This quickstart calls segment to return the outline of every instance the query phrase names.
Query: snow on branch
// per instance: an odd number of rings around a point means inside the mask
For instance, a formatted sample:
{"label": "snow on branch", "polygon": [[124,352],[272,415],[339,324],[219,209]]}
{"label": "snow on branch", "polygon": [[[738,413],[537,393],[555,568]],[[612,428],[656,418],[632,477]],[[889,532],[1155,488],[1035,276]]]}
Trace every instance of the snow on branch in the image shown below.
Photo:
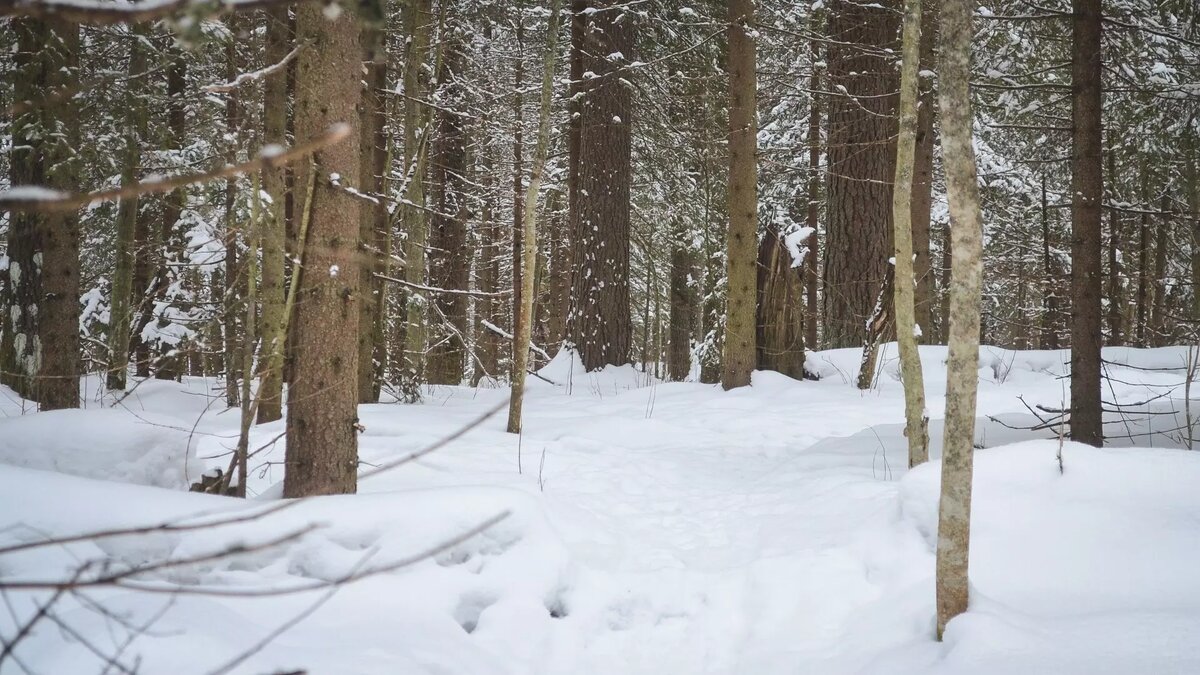
{"label": "snow on branch", "polygon": [[164,193],[186,186],[254,172],[267,168],[282,166],[315,153],[328,146],[344,140],[351,132],[350,126],[346,124],[337,124],[330,127],[326,132],[302,145],[285,150],[276,146],[266,146],[258,157],[239,165],[223,165],[203,173],[188,174],[157,180],[147,180],[113,189],[81,194],[63,193],[36,186],[17,186],[0,192],[0,210],[27,211],[71,211],[94,203],[113,201],[147,194]]}
{"label": "snow on branch", "polygon": [[208,18],[231,12],[243,12],[278,4],[291,4],[291,0],[147,0],[134,4],[104,2],[99,0],[9,0],[0,4],[0,17],[35,18],[58,18],[82,24],[101,24],[134,23],[157,20],[185,11],[198,12]]}

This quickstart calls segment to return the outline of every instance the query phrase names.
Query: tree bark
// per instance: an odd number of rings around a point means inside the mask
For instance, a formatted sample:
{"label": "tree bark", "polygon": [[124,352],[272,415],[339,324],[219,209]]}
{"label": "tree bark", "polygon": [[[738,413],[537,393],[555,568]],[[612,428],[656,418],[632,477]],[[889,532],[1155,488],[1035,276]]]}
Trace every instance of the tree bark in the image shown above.
{"label": "tree bark", "polygon": [[[1121,234],[1122,224],[1118,210],[1114,209],[1109,212],[1109,236],[1108,259],[1109,268],[1108,301],[1109,345],[1119,346],[1124,344],[1124,315],[1125,301],[1122,280],[1121,250],[1122,244]],[[1115,174],[1115,150],[1110,149],[1107,155],[1108,171],[1110,175]],[[1111,199],[1116,200],[1116,185],[1110,185]]]}
{"label": "tree bark", "polygon": [[295,135],[302,139],[313,138],[335,124],[348,124],[352,131],[345,141],[319,151],[313,164],[300,172],[298,184],[307,184],[316,171],[296,314],[293,381],[288,389],[287,441],[284,497],[356,492],[357,476],[357,375],[360,279],[356,271],[359,229],[359,200],[334,185],[329,175],[339,173],[343,185],[357,185],[360,162],[357,105],[360,95],[362,53],[359,26],[353,13],[346,6],[337,20],[328,19],[321,5],[303,4],[297,7],[297,41],[312,43],[298,58]]}
{"label": "tree bark", "polygon": [[729,196],[728,200],[726,329],[723,358],[722,385],[725,390],[749,385],[755,364],[755,323],[757,219],[757,166],[756,61],[754,0],[729,0],[728,66],[730,74]]}
{"label": "tree bark", "polygon": [[[385,299],[383,281],[376,276],[383,272],[386,249],[387,210],[382,203],[364,202],[360,207],[360,230],[361,262],[359,266],[361,297],[359,323],[358,398],[360,403],[373,403],[378,400],[384,356],[382,341],[382,307]],[[364,81],[361,98],[360,129],[360,191],[372,195],[383,194],[382,186],[384,178],[386,150],[383,128],[385,117],[383,93],[387,86],[385,41],[382,32],[376,25],[364,24],[362,30]]]}
{"label": "tree bark", "polygon": [[835,0],[830,6],[828,63],[830,90],[841,93],[829,97],[827,228],[824,263],[824,314],[825,346],[837,348],[862,344],[876,295],[888,271],[888,260],[892,251],[891,190],[894,171],[896,123],[894,118],[898,83],[891,55],[883,50],[893,50],[897,33],[897,2],[891,0],[882,4]]}
{"label": "tree bark", "polygon": [[[922,344],[936,344],[936,332],[933,318],[935,305],[934,276],[930,254],[930,230],[932,206],[933,164],[935,137],[934,122],[936,98],[933,77],[922,77],[918,72],[919,89],[910,215],[914,257],[913,262],[916,280],[915,297],[915,321],[921,333],[917,341]],[[935,47],[939,0],[927,0],[922,5],[919,55],[920,71],[935,70]]]}
{"label": "tree bark", "polygon": [[[817,64],[820,60],[820,42],[815,36],[810,42],[810,59],[813,65],[809,80],[810,96],[810,105],[808,129],[808,147],[806,225],[811,231],[804,244],[807,249],[805,260],[805,346],[815,350],[818,346],[818,325],[820,313],[818,306],[818,289],[820,281],[818,270],[819,236],[819,196],[822,179],[820,164],[821,149],[820,126],[821,121],[820,100],[820,70]],[[820,33],[813,31],[814,36]]]}
{"label": "tree bark", "polygon": [[975,158],[972,143],[972,114],[968,86],[970,70],[971,18],[975,2],[965,0],[945,3],[941,12],[940,106],[944,160],[947,179],[953,247],[945,420],[936,561],[937,638],[942,639],[948,621],[967,610],[972,468],[977,386],[982,270],[982,228]]}
{"label": "tree bark", "polygon": [[1071,394],[1070,435],[1072,440],[1096,446],[1103,445],[1101,397],[1101,315],[1102,244],[1101,211],[1103,192],[1101,107],[1102,103],[1101,20],[1101,0],[1073,0],[1072,99],[1073,137],[1072,170],[1072,216]]}
{"label": "tree bark", "polygon": [[791,253],[787,249],[776,225],[769,224],[758,250],[757,265],[756,368],[763,370],[772,370],[796,379],[803,379],[805,350],[804,335],[803,275],[800,268],[794,267]]}
{"label": "tree bark", "polygon": [[559,0],[551,0],[550,14],[546,48],[543,56],[544,68],[542,82],[537,137],[531,167],[531,174],[522,212],[523,218],[523,269],[520,307],[514,343],[513,370],[507,427],[509,433],[520,434],[522,429],[522,410],[531,339],[534,298],[534,277],[537,248],[537,196],[541,185],[550,139],[550,123],[559,27]]}
{"label": "tree bark", "polygon": [[[257,422],[261,424],[282,418],[282,366],[284,326],[286,232],[285,209],[288,191],[286,170],[281,167],[268,167],[263,170],[261,180],[264,191],[271,200],[263,217],[261,238],[262,252],[261,289],[263,340],[259,361],[261,377],[258,392]],[[274,76],[264,80],[263,93],[264,145],[286,146],[288,95],[286,77]],[[265,61],[269,64],[279,63],[292,48],[287,6],[277,5],[266,10]]]}
{"label": "tree bark", "polygon": [[[921,258],[920,248],[915,247],[918,229],[924,232],[924,266],[928,268],[928,195],[917,197],[917,193],[928,189],[929,173],[922,178],[927,182],[923,188],[914,177],[921,131],[918,119],[919,69],[922,43],[922,0],[905,0],[903,24],[901,82],[899,108],[899,129],[893,203],[895,280],[894,285],[894,303],[896,318],[896,330],[905,398],[906,435],[910,468],[928,460],[928,418],[926,413],[922,367],[917,343],[922,329],[917,322],[917,289],[922,278],[914,257]],[[925,202],[922,213],[917,213],[916,202],[921,200]]]}
{"label": "tree bark", "polygon": [[[408,237],[405,250],[405,280],[411,284],[425,285],[427,272],[426,255],[428,232],[425,211],[425,162],[429,130],[427,122],[428,112],[419,101],[427,94],[429,77],[426,61],[430,40],[429,18],[431,11],[431,0],[408,0],[404,11],[405,29],[410,37],[406,43],[404,75],[405,107],[405,170],[408,183],[405,195],[410,205],[404,206],[404,222]],[[406,302],[405,364],[401,378],[400,387],[404,400],[412,402],[420,399],[420,385],[424,380],[424,368],[427,339],[427,298],[409,289]]]}
{"label": "tree bark", "polygon": [[589,7],[598,10],[587,14],[581,50],[584,71],[596,75],[584,81],[581,117],[578,210],[577,228],[572,237],[577,273],[573,280],[574,305],[569,329],[582,363],[588,371],[629,362],[632,337],[629,276],[630,240],[630,199],[632,144],[632,91],[622,80],[633,76],[623,68],[634,59],[635,14],[617,0],[597,0]]}

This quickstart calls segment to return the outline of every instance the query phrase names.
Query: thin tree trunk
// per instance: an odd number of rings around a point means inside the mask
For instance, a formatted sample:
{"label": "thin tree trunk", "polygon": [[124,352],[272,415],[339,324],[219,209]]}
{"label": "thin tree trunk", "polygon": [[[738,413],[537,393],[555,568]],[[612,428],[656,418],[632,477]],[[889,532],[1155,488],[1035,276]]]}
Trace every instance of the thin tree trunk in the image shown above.
{"label": "thin tree trunk", "polygon": [[821,118],[819,89],[821,85],[819,68],[816,64],[820,61],[820,41],[814,37],[810,42],[810,54],[812,65],[809,82],[811,100],[810,105],[808,129],[808,148],[806,226],[811,230],[804,244],[808,250],[805,259],[805,345],[812,350],[818,348],[818,324],[820,313],[818,302],[818,289],[820,278],[818,272],[819,230],[819,196],[822,176],[820,166],[821,147],[820,128]]}
{"label": "thin tree trunk", "polygon": [[1043,173],[1042,180],[1040,221],[1041,225],[1043,262],[1043,293],[1044,311],[1042,317],[1040,349],[1055,350],[1059,348],[1059,311],[1057,287],[1059,282],[1057,268],[1051,254],[1048,199],[1046,185],[1046,177]]}
{"label": "thin tree trunk", "polygon": [[340,143],[324,149],[300,175],[302,185],[309,180],[308,172],[317,172],[302,270],[295,330],[295,368],[288,394],[286,469],[283,493],[285,497],[355,492],[357,483],[357,378],[359,299],[359,276],[356,272],[360,201],[334,185],[327,177],[336,172],[347,185],[358,185],[359,156],[358,114],[362,56],[359,26],[353,13],[345,6],[340,17],[330,21],[321,5],[303,4],[297,7],[297,41],[313,44],[298,56],[296,111],[296,136],[301,139],[314,138],[335,124],[348,124],[352,132]]}
{"label": "thin tree trunk", "polygon": [[532,161],[530,182],[526,193],[523,214],[523,272],[518,327],[514,342],[513,372],[507,428],[508,433],[520,434],[522,427],[522,407],[531,338],[534,296],[533,287],[537,247],[536,219],[537,211],[537,197],[543,177],[543,173],[549,146],[550,124],[559,27],[559,0],[551,0],[547,45],[543,56],[544,68],[542,81],[537,140]]}
{"label": "thin tree trunk", "polygon": [[1160,219],[1156,234],[1153,286],[1153,301],[1151,311],[1151,345],[1157,347],[1168,345],[1166,319],[1166,275],[1168,252],[1173,240],[1170,215],[1164,215],[1171,210],[1169,195],[1164,192],[1159,210],[1164,214]]}
{"label": "thin tree trunk", "polygon": [[[110,307],[109,362],[106,386],[112,390],[123,390],[126,386],[133,311],[132,307],[136,250],[135,230],[138,213],[138,198],[134,196],[120,201],[116,218],[116,261],[112,285],[112,295]],[[131,43],[125,104],[126,110],[125,126],[126,130],[124,165],[121,184],[126,185],[136,182],[141,163],[140,143],[145,134],[147,121],[142,99],[134,94],[134,89],[140,85],[147,68],[143,45],[139,37]],[[145,29],[134,26],[134,33],[141,36]]]}
{"label": "thin tree trunk", "polygon": [[[1122,244],[1121,235],[1122,224],[1118,211],[1114,209],[1109,212],[1109,227],[1110,231],[1108,253],[1109,270],[1108,301],[1109,345],[1119,346],[1124,344],[1124,313],[1125,301],[1122,280],[1121,249]],[[1110,175],[1115,175],[1115,150],[1110,149],[1107,155],[1108,169]],[[1115,182],[1110,185],[1111,198],[1115,201],[1117,197]]]}
{"label": "thin tree trunk", "polygon": [[1073,137],[1072,170],[1072,209],[1071,397],[1070,434],[1072,440],[1097,446],[1103,445],[1101,397],[1101,315],[1102,243],[1101,210],[1103,195],[1102,146],[1102,126],[1101,0],[1073,0],[1072,101]]}
{"label": "thin tree trunk", "polygon": [[[919,131],[917,105],[922,22],[921,0],[906,0],[903,23],[901,83],[899,109],[899,131],[893,201],[895,260],[894,304],[896,316],[896,330],[905,398],[906,435],[910,468],[928,460],[928,419],[926,411],[922,368],[918,348],[918,339],[921,329],[916,319],[916,290],[921,278],[914,262],[915,229],[924,230],[924,262],[928,267],[928,210],[923,211],[924,223],[915,223],[914,193],[927,189],[913,183]],[[927,173],[923,180],[930,180]]]}
{"label": "thin tree trunk", "polygon": [[[428,72],[426,60],[430,42],[429,18],[431,11],[431,0],[407,0],[405,11],[405,28],[410,37],[406,44],[404,76],[405,104],[405,167],[408,183],[406,197],[410,205],[404,207],[405,228],[408,234],[405,256],[405,280],[411,284],[423,285],[426,281],[426,248],[428,240],[427,220],[424,211],[426,150],[429,132],[426,122],[428,113],[420,102],[428,90]],[[427,337],[427,298],[409,289],[406,304],[405,366],[400,385],[403,397],[412,403],[420,398],[420,384],[425,380],[423,375]]]}
{"label": "thin tree trunk", "polygon": [[970,70],[971,20],[974,4],[968,0],[947,2],[941,12],[940,106],[944,160],[947,180],[953,250],[946,402],[936,564],[937,638],[942,639],[948,621],[967,610],[972,470],[977,387],[982,271],[982,226],[975,159],[972,143],[972,114],[968,86]]}
{"label": "thin tree trunk", "polygon": [[[382,270],[382,259],[387,253],[381,249],[376,231],[380,211],[385,211],[382,205],[365,202],[360,208],[360,230],[359,235],[361,260],[358,270],[362,292],[359,321],[358,396],[359,403],[374,403],[378,399],[377,342],[376,323],[383,297],[381,280],[376,277]],[[386,87],[386,52],[381,48],[382,32],[375,26],[364,23],[362,30],[364,81],[361,98],[360,124],[360,191],[366,194],[382,194],[382,166],[378,144],[384,122],[383,107],[383,91]]]}

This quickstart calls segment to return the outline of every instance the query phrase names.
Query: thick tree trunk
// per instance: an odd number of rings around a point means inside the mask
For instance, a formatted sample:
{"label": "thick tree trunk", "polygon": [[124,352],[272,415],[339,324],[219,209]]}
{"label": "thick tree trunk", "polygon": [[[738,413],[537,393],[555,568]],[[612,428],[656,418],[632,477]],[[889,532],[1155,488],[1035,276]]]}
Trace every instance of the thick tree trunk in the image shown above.
{"label": "thick tree trunk", "polygon": [[678,223],[673,241],[677,242],[671,253],[670,295],[669,318],[669,337],[667,349],[667,378],[672,381],[684,381],[691,371],[691,349],[697,311],[695,291],[693,287],[696,271],[692,253],[687,245],[682,231],[685,227],[685,223]]}
{"label": "thick tree trunk", "polygon": [[731,0],[729,4],[728,65],[730,76],[729,199],[728,204],[726,334],[724,347],[722,385],[725,390],[749,385],[756,360],[755,336],[757,213],[757,166],[756,61],[754,0]]}
{"label": "thick tree trunk", "polygon": [[[285,210],[288,191],[286,171],[283,167],[266,167],[261,178],[263,189],[271,201],[263,217],[261,238],[262,252],[261,287],[262,318],[264,338],[259,359],[261,376],[258,392],[257,423],[266,423],[280,419],[282,415],[282,359],[284,348],[284,302],[286,229]],[[286,146],[288,94],[286,78],[277,75],[265,79],[263,86],[264,145]],[[287,6],[280,5],[269,8],[266,13],[265,60],[268,64],[279,63],[292,48]]]}
{"label": "thick tree trunk", "polygon": [[[921,177],[914,176],[918,153],[917,148],[921,143],[918,107],[920,57],[923,45],[921,0],[905,0],[903,25],[901,82],[899,108],[899,126],[893,207],[895,254],[894,306],[896,317],[896,330],[905,398],[905,433],[908,443],[909,468],[928,460],[928,418],[926,413],[923,377],[918,341],[922,328],[917,321],[917,292],[922,276],[914,257],[921,259],[921,249],[916,246],[918,229],[923,232],[924,266],[928,268],[928,193],[917,196],[922,190],[928,190],[929,173]],[[923,209],[918,215],[916,201],[924,200]],[[922,177],[927,182],[923,188],[920,184]]]}
{"label": "thick tree trunk", "polygon": [[[11,212],[9,219],[7,275],[3,285],[4,337],[0,360],[0,381],[39,403],[41,411],[79,407],[79,232],[76,212]],[[43,186],[67,192],[76,190],[77,163],[73,158],[78,135],[78,120],[70,97],[56,95],[74,86],[78,66],[79,27],[66,22],[25,19],[10,24],[16,35],[14,101],[31,103],[29,110],[12,121],[11,186]]]}
{"label": "thick tree trunk", "polygon": [[830,5],[829,90],[846,93],[829,96],[828,141],[829,181],[827,199],[828,227],[824,250],[824,326],[826,347],[848,347],[863,343],[865,327],[879,289],[885,277],[892,250],[891,189],[894,174],[896,122],[894,118],[898,83],[891,55],[883,51],[894,49],[898,26],[895,0],[881,4],[836,0]]}
{"label": "thick tree trunk", "polygon": [[777,227],[772,223],[767,229],[758,250],[757,266],[756,367],[763,370],[772,370],[796,379],[803,379],[805,350],[804,330],[803,278],[801,268],[793,266],[792,256],[785,245]]}
{"label": "thick tree trunk", "polygon": [[942,125],[942,143],[947,180],[953,249],[945,419],[936,562],[937,637],[941,640],[948,621],[967,610],[972,470],[977,387],[982,269],[982,226],[975,159],[972,143],[972,114],[968,88],[973,2],[946,2],[941,11],[940,110]]}
{"label": "thick tree trunk", "polygon": [[358,22],[347,7],[336,20],[329,20],[320,4],[302,4],[297,7],[297,41],[312,43],[298,58],[296,110],[296,134],[299,139],[314,138],[336,124],[348,124],[352,130],[345,140],[322,150],[315,158],[315,167],[301,169],[298,184],[308,184],[310,171],[316,172],[297,306],[293,381],[288,389],[286,469],[283,492],[285,497],[355,492],[357,481],[357,369],[360,290],[356,270],[360,201],[333,185],[328,175],[338,173],[344,185],[357,185],[360,158],[356,107],[360,98],[362,52]]}
{"label": "thick tree trunk", "polygon": [[[165,200],[159,234],[157,268],[154,284],[153,299],[147,299],[147,306],[144,312],[146,324],[154,320],[160,327],[165,327],[166,321],[160,317],[155,317],[153,311],[157,302],[167,300],[170,285],[184,267],[185,247],[182,216],[188,197],[187,188],[180,188],[170,193]],[[186,141],[186,126],[187,114],[186,97],[187,58],[182,50],[172,48],[168,50],[167,93],[167,147],[174,151],[182,150]],[[186,355],[186,344],[166,342],[159,340],[157,358],[154,365],[154,378],[162,380],[177,380],[181,377]]]}
{"label": "thick tree trunk", "polygon": [[[462,95],[462,84],[458,82],[466,62],[458,37],[448,37],[442,46],[441,72],[437,76],[441,109],[437,111],[438,123],[435,158],[431,165],[432,181],[435,192],[432,202],[434,211],[431,230],[430,286],[457,291],[468,290],[471,252],[466,243],[466,228],[468,216],[466,186],[467,151],[463,115],[452,109]],[[457,293],[439,293],[432,298],[438,323],[442,326],[430,350],[426,371],[427,380],[432,384],[458,385],[462,383],[467,346],[463,340],[467,332],[467,296]]]}
{"label": "thick tree trunk", "polygon": [[610,364],[628,364],[632,339],[629,275],[630,239],[630,199],[632,144],[632,90],[623,80],[633,76],[623,68],[634,59],[635,13],[616,0],[598,0],[591,5],[598,10],[587,14],[581,50],[584,71],[597,75],[584,83],[581,117],[577,228],[573,234],[574,258],[577,269],[573,282],[574,305],[570,321],[570,331],[584,367],[591,372]]}
{"label": "thick tree trunk", "polygon": [[1101,210],[1103,196],[1101,94],[1102,69],[1101,54],[1101,0],[1073,0],[1072,101],[1073,134],[1072,171],[1072,215],[1071,395],[1070,434],[1072,440],[1098,446],[1103,444],[1101,397],[1101,313],[1102,243]]}

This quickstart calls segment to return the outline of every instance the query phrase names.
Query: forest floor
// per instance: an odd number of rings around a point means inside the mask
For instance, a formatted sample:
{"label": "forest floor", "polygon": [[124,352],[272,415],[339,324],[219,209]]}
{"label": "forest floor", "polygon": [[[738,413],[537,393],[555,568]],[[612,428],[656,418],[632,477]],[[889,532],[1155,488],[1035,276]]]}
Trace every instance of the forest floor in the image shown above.
{"label": "forest floor", "polygon": [[[1037,422],[1026,406],[1063,407],[1066,353],[981,349],[970,611],[952,622],[943,643],[932,640],[938,462],[907,472],[902,393],[890,345],[873,391],[860,392],[851,385],[859,354],[853,349],[810,354],[808,367],[823,379],[799,382],[772,373],[756,372],[752,387],[729,392],[696,383],[661,383],[629,366],[586,375],[564,354],[530,382],[523,437],[503,433],[504,410],[426,457],[360,481],[358,495],[314,498],[249,522],[180,532],[157,532],[0,554],[0,580],[66,579],[86,560],[103,560],[109,571],[223,551],[238,542],[252,550],[199,564],[165,567],[138,577],[149,588],[219,591],[191,595],[104,588],[62,597],[0,665],[0,673],[93,673],[106,672],[177,673],[520,673],[675,674],[704,673],[1067,674],[1200,673],[1200,454],[1186,451],[1185,349],[1110,349],[1106,400],[1135,405],[1107,428],[1116,447],[1101,450],[1055,441],[1055,432],[1008,429]],[[87,409],[35,414],[7,388],[0,391],[0,546],[101,529],[263,511],[280,496],[283,422],[254,427],[249,501],[185,492],[202,471],[226,464],[239,427],[237,411],[225,410],[218,382],[189,377],[182,384],[146,381],[118,404],[86,380]],[[507,388],[431,387],[422,405],[362,405],[362,470],[405,457],[457,432],[507,399]],[[944,348],[923,348],[933,456],[939,457],[945,382]],[[420,561],[329,589],[248,597],[390,567],[507,512],[497,525]],[[7,592],[0,633],[8,641],[49,593]],[[308,525],[318,529],[273,547],[262,544]]]}

